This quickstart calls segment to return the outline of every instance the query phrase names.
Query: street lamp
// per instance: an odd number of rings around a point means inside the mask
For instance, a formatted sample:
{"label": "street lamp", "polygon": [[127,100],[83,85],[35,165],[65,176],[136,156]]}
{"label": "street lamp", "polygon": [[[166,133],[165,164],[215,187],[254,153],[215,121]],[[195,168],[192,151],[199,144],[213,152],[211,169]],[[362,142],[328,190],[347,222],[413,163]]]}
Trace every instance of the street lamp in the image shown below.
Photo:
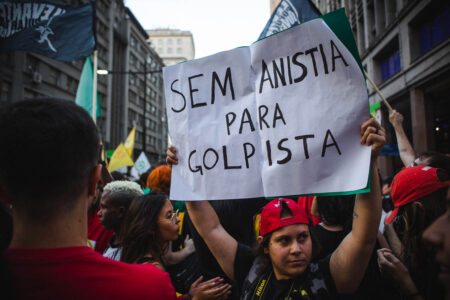
{"label": "street lamp", "polygon": [[160,73],[163,71],[161,69],[151,70],[147,70],[147,63],[144,63],[144,71],[118,71],[101,69],[97,70],[97,74],[99,75],[120,74],[130,74],[135,75],[140,74],[144,74],[144,108],[143,113],[144,117],[143,132],[143,148],[144,154],[146,151],[146,140],[147,134],[146,136],[147,130],[146,122],[147,104],[147,74]]}

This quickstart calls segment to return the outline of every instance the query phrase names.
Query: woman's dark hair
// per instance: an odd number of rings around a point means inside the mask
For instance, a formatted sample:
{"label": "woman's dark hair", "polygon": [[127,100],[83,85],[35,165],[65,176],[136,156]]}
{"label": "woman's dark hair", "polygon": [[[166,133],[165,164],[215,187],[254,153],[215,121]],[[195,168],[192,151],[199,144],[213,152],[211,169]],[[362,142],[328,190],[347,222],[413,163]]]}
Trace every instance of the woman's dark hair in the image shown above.
{"label": "woman's dark hair", "polygon": [[348,232],[351,230],[352,222],[353,218],[352,217],[354,208],[355,198],[354,194],[347,196],[318,196],[316,200],[317,204],[318,212],[321,219],[326,225],[338,225],[342,226],[345,231]]}
{"label": "woman's dark hair", "polygon": [[152,192],[152,193],[133,199],[128,210],[124,220],[124,225],[119,241],[122,246],[122,250],[121,261],[129,263],[135,263],[146,255],[150,253],[155,260],[161,260],[161,257],[167,248],[168,244],[160,240],[158,228],[158,217],[165,203],[169,200],[165,194]]}
{"label": "woman's dark hair", "polygon": [[422,241],[422,235],[425,229],[446,211],[446,199],[447,189],[443,188],[429,195],[424,197],[417,201],[404,206],[399,209],[399,214],[401,222],[403,228],[403,232],[399,232],[398,234],[402,242],[402,248],[400,257],[410,271],[415,282],[419,284],[418,288],[423,292],[426,299],[431,299],[429,293],[434,293],[436,277],[438,271],[438,267],[434,261],[434,252]]}
{"label": "woman's dark hair", "polygon": [[402,250],[401,257],[406,259],[410,258],[413,260],[417,255],[421,255],[421,250],[425,250],[421,237],[424,230],[439,217],[444,213],[446,209],[445,202],[447,190],[448,189],[444,188],[424,197],[417,201],[404,206],[399,209],[399,215],[401,216],[404,226],[404,231],[402,235]]}
{"label": "woman's dark hair", "polygon": [[424,161],[426,160],[427,161],[427,165],[436,168],[442,169],[446,171],[446,172],[450,174],[450,157],[444,154],[436,152],[430,151],[426,152],[424,152],[419,155],[420,160]]}
{"label": "woman's dark hair", "polygon": [[270,256],[263,251],[267,248],[268,248],[271,237],[273,233],[274,232],[271,232],[264,236],[263,237],[260,243],[256,243],[253,249],[255,256],[260,258],[261,259],[261,263],[260,268],[256,271],[258,276],[259,276],[266,272],[271,266],[271,262],[269,257]]}

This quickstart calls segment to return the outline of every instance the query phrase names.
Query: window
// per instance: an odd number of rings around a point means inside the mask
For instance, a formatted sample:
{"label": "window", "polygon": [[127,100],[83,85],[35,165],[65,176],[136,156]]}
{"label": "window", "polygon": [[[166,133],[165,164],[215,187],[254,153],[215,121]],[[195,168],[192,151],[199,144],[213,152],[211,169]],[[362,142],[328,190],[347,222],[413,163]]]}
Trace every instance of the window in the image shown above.
{"label": "window", "polygon": [[170,47],[168,48],[167,49],[167,54],[172,54],[172,50],[174,50]]}
{"label": "window", "polygon": [[136,132],[136,141],[137,143],[141,143],[143,140],[143,134],[140,132]]}
{"label": "window", "polygon": [[385,81],[400,71],[401,69],[400,53],[398,49],[392,53],[388,56],[380,61],[381,75],[381,79],[383,83]]}
{"label": "window", "polygon": [[0,102],[9,101],[10,101],[10,96],[11,84],[7,82],[3,81],[1,82],[0,83]]}
{"label": "window", "polygon": [[177,38],[177,45],[181,45],[182,43],[182,42],[181,38]]}
{"label": "window", "polygon": [[421,25],[419,29],[420,49],[420,54],[423,55],[436,46],[450,37],[450,6],[447,6],[444,11],[439,14],[432,19],[425,22]]}
{"label": "window", "polygon": [[55,69],[51,67],[49,69],[49,82],[56,85],[58,84],[59,73],[60,72]]}
{"label": "window", "polygon": [[[71,77],[68,77],[68,91],[73,94],[75,94],[78,86],[78,81]],[[105,77],[107,76],[102,76]]]}
{"label": "window", "polygon": [[40,66],[39,60],[35,57],[29,54],[26,57],[25,71],[26,71],[30,72],[39,71],[39,64]]}
{"label": "window", "polygon": [[180,54],[182,53],[182,49],[183,48],[179,47],[177,48],[177,52],[175,53]]}
{"label": "window", "polygon": [[137,59],[132,53],[130,56],[130,65],[132,66],[136,66],[137,60]]}
{"label": "window", "polygon": [[380,52],[374,57],[376,78],[377,83],[383,82],[390,78],[394,75],[398,73],[402,68],[401,55],[399,45],[399,40],[398,35],[388,42]]}
{"label": "window", "polygon": [[135,48],[137,43],[137,41],[135,37],[133,36],[131,36],[130,43],[132,48]]}
{"label": "window", "polygon": [[167,45],[172,45],[172,39],[170,38],[168,39],[167,40]]}
{"label": "window", "polygon": [[131,91],[130,92],[129,97],[129,101],[132,103],[136,104],[136,102],[137,96],[135,92]]}
{"label": "window", "polygon": [[128,116],[128,126],[132,128],[133,126],[134,128],[134,124],[136,121],[136,113],[132,111],[129,111]]}
{"label": "window", "polygon": [[66,90],[68,89],[68,80],[69,80],[67,75],[63,73],[61,73],[58,81],[58,86]]}

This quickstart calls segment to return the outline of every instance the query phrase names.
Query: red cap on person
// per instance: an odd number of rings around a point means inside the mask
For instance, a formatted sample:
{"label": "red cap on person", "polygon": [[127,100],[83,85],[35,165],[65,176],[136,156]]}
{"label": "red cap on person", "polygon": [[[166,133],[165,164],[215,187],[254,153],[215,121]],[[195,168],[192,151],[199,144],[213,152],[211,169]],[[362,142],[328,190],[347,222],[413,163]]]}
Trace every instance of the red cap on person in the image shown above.
{"label": "red cap on person", "polygon": [[[276,198],[268,203],[264,206],[261,212],[260,231],[260,235],[264,236],[280,228],[294,224],[304,224],[308,225],[309,221],[307,215],[302,209],[294,200],[285,198]],[[283,206],[290,211],[290,215],[283,217],[281,215],[283,210]]]}
{"label": "red cap on person", "polygon": [[390,224],[398,214],[399,208],[409,203],[416,201],[441,189],[450,186],[450,180],[443,181],[439,179],[438,174],[439,169],[427,166],[419,165],[421,166],[408,167],[401,170],[393,179],[391,189],[391,196],[394,203],[394,210],[385,218],[385,224]]}

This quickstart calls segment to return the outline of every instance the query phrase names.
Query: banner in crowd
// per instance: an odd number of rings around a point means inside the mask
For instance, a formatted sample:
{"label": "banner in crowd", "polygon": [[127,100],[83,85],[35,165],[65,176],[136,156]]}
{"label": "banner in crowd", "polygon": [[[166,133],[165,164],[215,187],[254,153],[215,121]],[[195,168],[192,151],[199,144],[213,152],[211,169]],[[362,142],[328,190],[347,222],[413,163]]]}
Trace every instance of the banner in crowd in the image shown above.
{"label": "banner in crowd", "polygon": [[78,6],[61,5],[42,1],[2,1],[0,4],[0,52],[23,51],[28,51],[43,55],[57,60],[66,61],[73,61],[82,59],[90,55],[95,48],[96,44],[94,22],[94,8],[93,4],[86,4]]}
{"label": "banner in crowd", "polygon": [[360,144],[360,126],[368,117],[368,99],[364,77],[361,70],[350,28],[343,12],[337,12],[332,16],[316,19],[294,27],[257,42],[248,47],[243,47],[168,67],[163,70],[169,130],[173,144],[178,150],[179,164],[172,169],[171,199],[177,200],[232,199],[289,195],[349,192],[363,189],[367,187],[370,156],[370,148]]}
{"label": "banner in crowd", "polygon": [[133,170],[135,170],[137,174],[141,175],[148,171],[152,166],[148,160],[147,156],[143,150],[134,164],[133,169],[132,167],[131,172],[133,175]]}
{"label": "banner in crowd", "polygon": [[[92,60],[90,56],[88,56],[83,67],[77,89],[76,96],[75,100],[76,104],[82,107],[87,111],[89,115],[92,115],[92,107],[93,103],[92,99],[94,86],[94,72],[93,67]],[[101,103],[100,95],[97,90],[97,95],[96,116],[97,118],[101,117],[101,107],[100,103]]]}
{"label": "banner in crowd", "polygon": [[261,33],[258,39],[261,39],[294,26],[316,18],[320,18],[321,14],[312,2],[308,0],[281,0],[279,4],[274,11],[271,17]]}
{"label": "banner in crowd", "polygon": [[135,141],[136,131],[136,127],[133,127],[128,135],[126,140],[125,141],[124,145],[127,152],[131,159],[133,156],[134,147]]}
{"label": "banner in crowd", "polygon": [[109,172],[112,172],[121,168],[128,166],[133,166],[134,164],[133,160],[132,160],[127,151],[123,143],[120,143],[118,147],[115,150],[109,162],[108,167]]}

